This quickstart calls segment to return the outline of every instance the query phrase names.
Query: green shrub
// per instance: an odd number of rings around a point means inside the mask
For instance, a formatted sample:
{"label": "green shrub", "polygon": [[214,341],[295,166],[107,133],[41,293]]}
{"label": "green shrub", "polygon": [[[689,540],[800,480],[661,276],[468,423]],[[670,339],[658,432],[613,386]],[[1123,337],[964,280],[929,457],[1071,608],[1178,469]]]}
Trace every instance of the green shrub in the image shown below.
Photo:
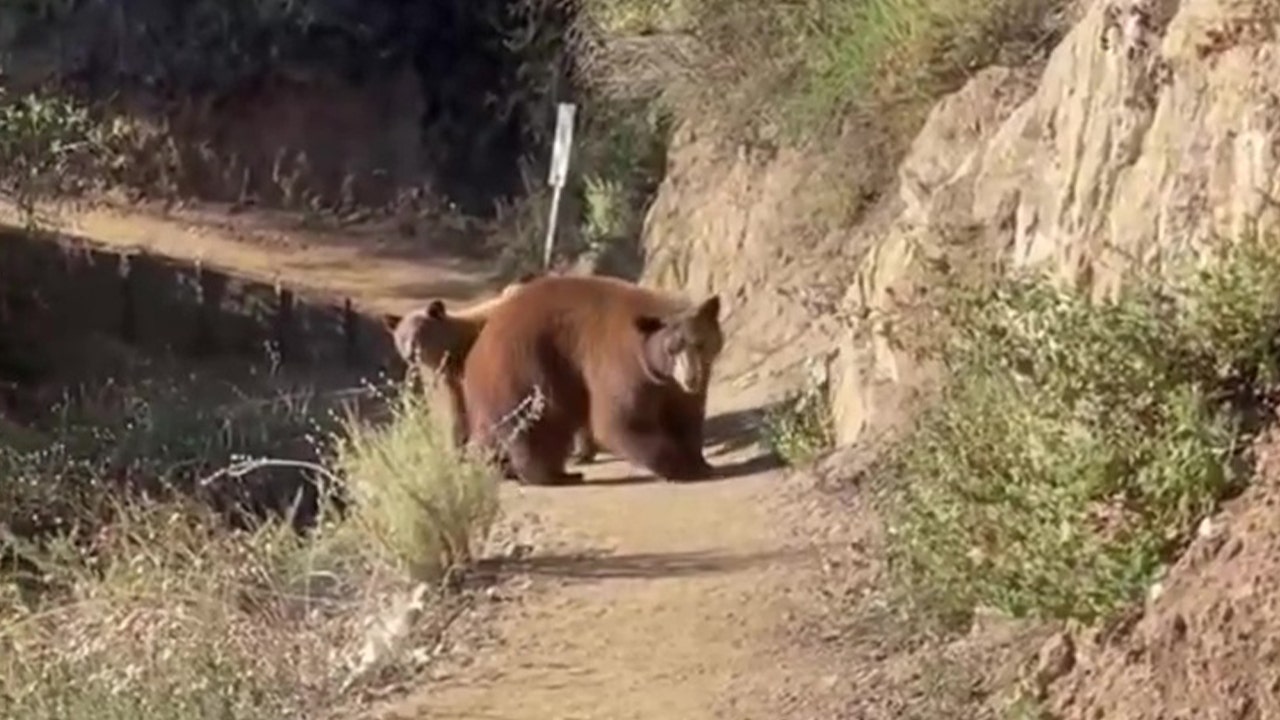
{"label": "green shrub", "polygon": [[1260,242],[1248,241],[1226,246],[1203,267],[1165,284],[1138,283],[1113,302],[1097,303],[1034,278],[1008,279],[989,291],[964,295],[944,315],[953,331],[944,356],[951,378],[942,398],[896,452],[889,510],[893,566],[908,590],[945,619],[961,619],[976,605],[990,606],[1016,616],[1098,618],[1139,595],[1220,498],[1244,480],[1232,460],[1246,440],[1238,403],[1257,400],[1256,378],[1275,367],[1274,335],[1280,321],[1280,256]]}
{"label": "green shrub", "polygon": [[582,199],[581,238],[585,248],[600,250],[610,243],[619,242],[639,243],[645,213],[657,191],[665,170],[665,161],[671,117],[657,100],[622,100],[595,97],[584,110],[581,147],[577,150],[580,182],[577,186]]}
{"label": "green shrub", "polygon": [[776,124],[798,136],[811,136],[846,119],[851,109],[860,108],[879,117],[906,101],[910,116],[955,86],[976,69],[999,59],[999,53],[1011,46],[1039,47],[1062,28],[1049,21],[1063,4],[1060,0],[1001,0],[981,4],[956,0],[810,0],[796,3],[761,3],[754,0],[704,0],[697,2],[637,0],[591,0],[584,7],[597,26],[608,35],[690,34],[705,45],[706,57],[678,58],[658,44],[647,59],[599,64],[624,82],[628,73],[644,78],[653,67],[692,62],[692,67],[667,68],[672,82],[691,79],[688,95],[699,100],[699,111],[714,110],[716,119],[737,122]]}
{"label": "green shrub", "polygon": [[1053,0],[1001,0],[977,3],[957,0],[828,0],[807,22],[800,61],[805,71],[792,106],[801,120],[823,122],[838,116],[861,99],[892,103],[904,100],[917,100],[927,104],[975,69],[993,62],[1004,45],[1024,39],[1040,41],[1046,30],[1046,17],[1061,4]]}
{"label": "green shrub", "polygon": [[499,473],[489,464],[454,447],[450,417],[442,411],[441,387],[431,387],[428,393],[402,392],[394,402],[391,422],[375,426],[351,417],[345,424],[344,436],[337,439],[335,467],[345,480],[355,508],[349,522],[363,538],[373,541],[389,561],[404,569],[416,580],[439,582],[450,571],[463,567],[474,558],[478,543],[485,538],[498,511]]}
{"label": "green shrub", "polygon": [[835,446],[834,420],[830,403],[830,390],[824,372],[822,376],[801,389],[788,394],[780,403],[766,412],[763,419],[762,434],[764,442],[778,457],[790,466],[803,466]]}
{"label": "green shrub", "polygon": [[54,95],[31,93],[12,98],[0,89],[0,178],[0,194],[10,196],[23,213],[28,223],[34,222],[34,206],[41,200],[61,193],[80,191],[87,170],[91,168],[108,137],[91,119],[87,107],[72,100]]}

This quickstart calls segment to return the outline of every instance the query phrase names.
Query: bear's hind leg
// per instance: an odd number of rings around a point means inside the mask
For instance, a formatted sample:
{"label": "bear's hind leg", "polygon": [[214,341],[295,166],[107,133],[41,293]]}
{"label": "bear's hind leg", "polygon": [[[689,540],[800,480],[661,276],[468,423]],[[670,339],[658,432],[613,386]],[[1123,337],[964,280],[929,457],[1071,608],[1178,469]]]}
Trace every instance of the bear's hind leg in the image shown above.
{"label": "bear's hind leg", "polygon": [[510,440],[505,450],[512,469],[521,482],[532,485],[560,485],[581,484],[585,479],[583,474],[566,472],[565,466],[572,448],[574,436],[572,432],[564,432],[554,423],[539,420],[530,428]]}

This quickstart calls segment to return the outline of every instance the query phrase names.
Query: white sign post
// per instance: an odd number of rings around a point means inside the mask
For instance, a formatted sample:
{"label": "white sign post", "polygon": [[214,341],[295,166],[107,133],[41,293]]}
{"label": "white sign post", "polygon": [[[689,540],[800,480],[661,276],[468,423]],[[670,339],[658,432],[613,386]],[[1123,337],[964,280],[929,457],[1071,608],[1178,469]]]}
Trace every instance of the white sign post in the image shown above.
{"label": "white sign post", "polygon": [[571,103],[557,103],[557,118],[548,180],[553,189],[553,193],[544,248],[544,268],[550,267],[562,191],[566,181],[572,145],[574,121],[576,109],[576,105]]}

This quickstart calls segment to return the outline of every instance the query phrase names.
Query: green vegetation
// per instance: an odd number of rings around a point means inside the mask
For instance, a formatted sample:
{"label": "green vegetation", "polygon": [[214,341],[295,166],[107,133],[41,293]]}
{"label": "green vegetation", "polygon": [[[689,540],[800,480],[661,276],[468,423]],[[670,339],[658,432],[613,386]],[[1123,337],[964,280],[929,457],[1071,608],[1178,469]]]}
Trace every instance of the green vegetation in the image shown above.
{"label": "green vegetation", "polygon": [[382,426],[369,426],[350,416],[344,424],[345,431],[336,441],[336,468],[347,481],[355,508],[348,523],[358,528],[362,541],[374,540],[387,561],[417,580],[438,582],[451,570],[464,568],[475,558],[478,545],[487,535],[498,510],[498,476],[487,463],[465,457],[455,448],[450,423],[441,420],[439,410],[448,406],[441,389],[431,385],[425,394],[402,392],[392,402],[392,420]]}
{"label": "green vegetation", "polygon": [[353,4],[324,0],[293,0],[289,2],[262,2],[258,0],[145,0],[129,3],[76,0],[34,0],[4,4],[0,11],[0,47],[20,53],[32,47],[77,42],[82,52],[60,56],[58,71],[74,73],[103,58],[111,57],[110,70],[122,85],[139,80],[180,93],[231,92],[266,73],[284,68],[319,68],[341,75],[373,75],[393,66],[414,49],[411,36],[404,31],[422,18],[386,2]]}
{"label": "green vegetation", "polygon": [[39,200],[78,191],[92,176],[92,165],[105,140],[102,129],[91,120],[86,107],[69,99],[33,93],[10,98],[0,87],[0,160],[5,165],[0,177],[0,196],[11,197],[29,221],[33,219],[35,205]]}
{"label": "green vegetation", "polygon": [[[344,694],[371,616],[383,616],[389,598],[423,587],[428,611],[450,605],[449,579],[472,559],[496,512],[497,476],[486,466],[452,450],[445,416],[419,395],[395,400],[387,419],[375,424],[335,413],[337,404],[303,391],[260,400],[243,398],[244,388],[193,377],[184,382],[118,386],[70,399],[34,426],[47,442],[39,449],[0,448],[0,715],[17,720],[171,718],[175,720],[337,717],[357,700]],[[287,510],[297,499],[278,490],[326,480],[343,482],[352,506],[338,514],[328,491],[312,494],[319,507],[312,530],[298,534],[287,517],[232,530],[226,516],[237,500]],[[412,669],[405,656],[378,658],[400,676]],[[435,638],[418,637],[419,644],[434,645]],[[424,624],[410,629],[421,637]]]}
{"label": "green vegetation", "polygon": [[584,131],[587,141],[579,152],[583,169],[581,191],[583,203],[582,238],[589,248],[612,242],[625,241],[638,242],[644,212],[656,191],[665,169],[664,165],[671,119],[670,114],[653,104],[640,102],[615,102],[595,108],[587,115]]}
{"label": "green vegetation", "polygon": [[[562,86],[569,8],[560,0],[490,0],[405,3],[394,0],[294,0],[286,3],[251,0],[52,0],[4,4],[0,9],[0,63],[8,91],[83,102],[95,123],[118,133],[104,166],[64,174],[126,193],[130,199],[199,200],[272,206],[308,214],[307,221],[391,211],[405,196],[442,188],[471,214],[484,214],[490,199],[513,191],[507,179],[519,152],[545,156],[554,120],[554,99]],[[366,146],[352,146],[326,139],[326,132],[370,134]],[[256,113],[270,126],[267,146],[250,140]],[[417,139],[396,131],[419,122]],[[419,160],[413,166],[391,160],[405,153]],[[400,113],[382,118],[387,101]]]}
{"label": "green vegetation", "polygon": [[951,88],[976,68],[991,64],[1003,49],[1019,41],[1041,41],[1046,33],[1046,17],[1058,4],[1050,0],[1001,0],[979,3],[958,0],[829,0],[807,3],[819,6],[789,23],[796,31],[795,45],[804,79],[793,103],[801,117],[819,121],[834,117],[866,97],[874,104],[929,103]]}
{"label": "green vegetation", "polygon": [[[957,85],[967,74],[1000,58],[999,53],[1015,50],[1032,51],[1059,30],[1050,19],[1063,4],[1057,0],[1001,0],[979,4],[957,0],[807,0],[797,3],[761,3],[745,0],[588,0],[586,10],[606,35],[689,34],[706,45],[703,56],[682,60],[693,67],[667,67],[668,77],[683,75],[692,81],[681,95],[698,99],[698,113],[710,111],[721,121],[771,124],[803,137],[812,137],[858,110],[909,120],[931,101]],[[641,74],[634,63],[626,62],[610,70],[623,79],[629,73]],[[664,54],[665,46],[655,42],[654,55]]]}
{"label": "green vegetation", "polygon": [[766,412],[761,429],[764,442],[778,457],[791,466],[804,466],[835,446],[834,420],[830,403],[830,387],[825,372],[802,388],[791,393],[775,406]]}
{"label": "green vegetation", "polygon": [[[638,256],[644,217],[663,177],[672,115],[651,98],[623,100],[605,97],[589,98],[578,110],[577,134],[564,196],[552,261],[575,257],[587,252],[602,254],[619,247]],[[492,244],[500,249],[507,276],[541,268],[551,194],[543,177],[532,170],[542,164],[530,158],[522,164],[524,193],[515,200],[499,203],[491,229]]]}
{"label": "green vegetation", "polygon": [[906,589],[942,620],[961,620],[976,606],[992,607],[1015,616],[1096,619],[1140,595],[1216,502],[1248,480],[1237,459],[1256,425],[1251,416],[1276,368],[1275,332],[1280,326],[1280,257],[1262,241],[1228,244],[1200,269],[1175,272],[1169,282],[1136,281],[1116,300],[1100,304],[1036,278],[1009,279],[983,291],[964,293],[941,316],[953,331],[942,355],[951,377],[942,398],[893,457],[889,509],[892,565]]}

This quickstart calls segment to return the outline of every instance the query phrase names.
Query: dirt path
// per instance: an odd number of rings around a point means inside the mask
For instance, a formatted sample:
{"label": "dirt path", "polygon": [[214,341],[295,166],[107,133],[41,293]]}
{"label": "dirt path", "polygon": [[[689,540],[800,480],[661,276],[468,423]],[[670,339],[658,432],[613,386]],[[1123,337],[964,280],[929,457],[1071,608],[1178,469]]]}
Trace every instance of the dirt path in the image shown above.
{"label": "dirt path", "polygon": [[[456,248],[433,247],[431,243],[399,241],[385,224],[344,228],[340,230],[300,229],[296,217],[259,211],[230,214],[213,209],[188,209],[163,212],[157,209],[123,208],[105,203],[47,206],[38,211],[42,228],[92,242],[101,248],[152,254],[189,262],[203,262],[208,268],[267,283],[280,279],[298,292],[333,299],[350,298],[364,311],[402,314],[430,296],[466,301],[481,296],[497,283],[494,262],[459,257]],[[0,224],[16,230],[24,225],[22,217],[11,203],[0,200]]]}
{"label": "dirt path", "polygon": [[739,418],[752,403],[725,391],[708,436],[719,439],[709,454],[713,464],[727,469],[726,479],[696,484],[657,483],[611,458],[589,470],[590,485],[574,488],[522,488],[508,484],[505,508],[512,514],[532,513],[542,519],[550,536],[518,570],[531,574],[535,586],[515,607],[499,614],[496,641],[390,713],[388,718],[494,720],[693,720],[720,718],[743,720],[830,716],[812,712],[831,683],[831,669],[793,640],[795,625],[804,614],[817,559],[817,545],[787,538],[773,512],[782,476],[754,445],[742,446],[749,430]]}

